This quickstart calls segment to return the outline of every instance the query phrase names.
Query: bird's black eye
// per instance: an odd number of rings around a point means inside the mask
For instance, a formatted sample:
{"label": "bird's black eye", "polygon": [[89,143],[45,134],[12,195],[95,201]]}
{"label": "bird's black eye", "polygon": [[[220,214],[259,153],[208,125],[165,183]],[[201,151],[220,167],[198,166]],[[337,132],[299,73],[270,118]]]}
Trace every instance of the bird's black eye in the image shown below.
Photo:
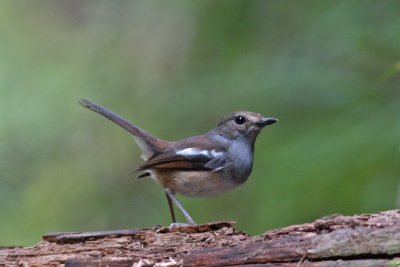
{"label": "bird's black eye", "polygon": [[243,116],[237,116],[237,118],[236,116],[234,120],[235,122],[235,123],[239,125],[243,124],[246,120]]}

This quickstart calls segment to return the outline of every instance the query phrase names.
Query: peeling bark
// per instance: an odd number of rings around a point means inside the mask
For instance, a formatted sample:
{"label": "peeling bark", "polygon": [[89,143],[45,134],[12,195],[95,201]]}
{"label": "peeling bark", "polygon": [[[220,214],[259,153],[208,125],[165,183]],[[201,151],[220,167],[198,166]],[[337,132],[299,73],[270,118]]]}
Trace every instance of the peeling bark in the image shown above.
{"label": "peeling bark", "polygon": [[400,266],[400,210],[393,210],[375,214],[348,216],[336,215],[324,217],[312,223],[291,226],[270,231],[258,236],[250,236],[234,229],[234,222],[219,222],[200,225],[170,228],[163,227],[157,228],[93,232],[54,233],[43,236],[43,240],[33,247],[0,247],[0,266],[84,266],[247,266],[386,266]]}

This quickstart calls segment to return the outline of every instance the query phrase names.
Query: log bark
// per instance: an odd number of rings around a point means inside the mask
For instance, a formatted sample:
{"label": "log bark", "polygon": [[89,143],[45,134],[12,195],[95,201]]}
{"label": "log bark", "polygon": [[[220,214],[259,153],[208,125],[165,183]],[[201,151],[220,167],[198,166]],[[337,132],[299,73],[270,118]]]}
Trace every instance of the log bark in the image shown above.
{"label": "log bark", "polygon": [[400,266],[400,210],[392,210],[378,213],[351,216],[335,215],[327,216],[310,223],[268,231],[258,236],[250,236],[235,229],[233,222],[218,222],[200,225],[169,228],[164,226],[146,229],[119,230],[113,231],[54,233],[43,236],[43,240],[31,247],[0,247],[0,266],[163,266],[322,266]]}

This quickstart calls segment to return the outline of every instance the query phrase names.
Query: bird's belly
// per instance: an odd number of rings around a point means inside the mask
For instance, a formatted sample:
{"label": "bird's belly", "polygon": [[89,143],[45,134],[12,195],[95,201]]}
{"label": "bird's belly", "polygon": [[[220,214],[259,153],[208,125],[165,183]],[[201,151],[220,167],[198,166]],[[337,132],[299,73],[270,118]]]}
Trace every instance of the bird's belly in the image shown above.
{"label": "bird's belly", "polygon": [[203,197],[214,196],[222,193],[228,191],[232,190],[241,184],[236,182],[229,177],[225,177],[219,173],[214,173],[207,171],[164,171],[160,172],[153,170],[151,175],[165,188],[169,188],[174,192],[183,195],[191,197]]}

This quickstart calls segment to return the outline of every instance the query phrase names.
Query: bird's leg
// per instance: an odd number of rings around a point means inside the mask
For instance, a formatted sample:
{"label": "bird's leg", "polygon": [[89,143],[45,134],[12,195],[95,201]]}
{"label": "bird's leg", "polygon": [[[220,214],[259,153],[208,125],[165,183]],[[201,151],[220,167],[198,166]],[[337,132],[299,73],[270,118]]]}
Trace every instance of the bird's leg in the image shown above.
{"label": "bird's leg", "polygon": [[169,208],[172,221],[172,223],[176,223],[176,220],[174,210],[173,203],[168,193],[166,191],[165,195],[166,193],[166,196],[168,203]]}
{"label": "bird's leg", "polygon": [[[166,188],[165,190],[167,197],[170,202],[171,199],[173,203],[177,206],[184,216],[189,224],[194,225],[196,224],[188,213],[183,207],[180,203],[176,198],[174,194],[170,189]],[[173,220],[175,224],[174,218],[173,216]],[[172,217],[172,214],[171,215]]]}

